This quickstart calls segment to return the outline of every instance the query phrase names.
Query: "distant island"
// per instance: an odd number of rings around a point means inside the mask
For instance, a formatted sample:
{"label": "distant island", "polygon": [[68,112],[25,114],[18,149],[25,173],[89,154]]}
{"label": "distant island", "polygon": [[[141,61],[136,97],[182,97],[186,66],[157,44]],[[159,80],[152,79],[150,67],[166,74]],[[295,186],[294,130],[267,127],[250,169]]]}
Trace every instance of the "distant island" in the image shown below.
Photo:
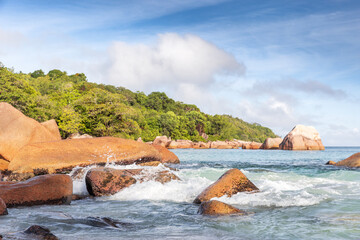
{"label": "distant island", "polygon": [[63,139],[74,133],[88,134],[96,137],[111,136],[132,139],[136,139],[140,137],[145,141],[152,141],[158,136],[165,135],[175,140],[180,139],[195,141],[209,141],[238,139],[246,141],[264,142],[265,138],[273,138],[277,137],[272,130],[255,123],[251,124],[231,115],[211,115],[203,113],[196,105],[187,104],[171,99],[163,92],[153,92],[148,95],[142,92],[133,92],[123,87],[116,87],[112,85],[107,85],[88,82],[84,73],[69,75],[65,72],[56,69],[49,71],[46,75],[41,69],[27,74],[21,72],[17,73],[12,69],[0,65],[0,102],[8,102],[26,115],[40,122],[55,119],[59,127]]}

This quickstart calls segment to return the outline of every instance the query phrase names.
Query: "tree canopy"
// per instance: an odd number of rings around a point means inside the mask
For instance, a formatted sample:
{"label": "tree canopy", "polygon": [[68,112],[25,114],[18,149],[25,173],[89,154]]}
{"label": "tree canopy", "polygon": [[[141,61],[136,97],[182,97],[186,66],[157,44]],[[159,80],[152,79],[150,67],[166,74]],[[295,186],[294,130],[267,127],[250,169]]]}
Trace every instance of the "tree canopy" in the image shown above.
{"label": "tree canopy", "polygon": [[13,70],[0,65],[0,101],[8,102],[28,116],[41,122],[54,118],[58,123],[61,134],[64,138],[71,134],[76,132],[89,134],[95,136],[114,136],[133,139],[140,137],[145,141],[152,141],[156,136],[165,135],[175,139],[186,139],[196,141],[205,141],[203,136],[207,135],[209,140],[229,140],[236,139],[262,142],[268,137],[277,137],[270,129],[255,123],[251,124],[229,115],[211,115],[201,112],[197,106],[175,101],[162,92],[153,92],[148,95],[142,92],[133,92],[125,88],[88,82],[86,76],[82,73],[70,75],[63,71],[55,69],[50,71],[46,74],[40,69],[28,74],[22,73],[15,73]]}

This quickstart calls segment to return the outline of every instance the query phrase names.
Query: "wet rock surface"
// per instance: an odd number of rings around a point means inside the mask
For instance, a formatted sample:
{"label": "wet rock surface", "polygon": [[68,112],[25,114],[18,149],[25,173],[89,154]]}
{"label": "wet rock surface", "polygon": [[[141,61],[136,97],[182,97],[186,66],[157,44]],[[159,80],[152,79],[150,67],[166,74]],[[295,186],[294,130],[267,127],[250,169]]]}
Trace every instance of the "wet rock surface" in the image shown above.
{"label": "wet rock surface", "polygon": [[29,206],[45,204],[69,204],[71,201],[73,186],[71,178],[67,175],[54,174],[50,175],[39,176],[35,177],[23,182],[9,183],[1,182],[0,187],[0,198],[2,198],[8,207],[23,206]]}
{"label": "wet rock surface", "polygon": [[340,161],[335,164],[336,166],[353,167],[358,167],[356,168],[360,167],[360,153],[356,153],[352,155],[344,160]]}
{"label": "wet rock surface", "polygon": [[[7,208],[5,203],[2,199],[1,197],[0,200],[0,216],[3,215],[7,215],[8,213]],[[1,188],[1,184],[0,186]]]}
{"label": "wet rock surface", "polygon": [[228,204],[215,200],[210,201],[202,202],[199,208],[198,213],[204,215],[229,215],[233,214],[244,215],[246,214],[246,212],[232,206]]}
{"label": "wet rock surface", "polygon": [[205,201],[209,201],[212,198],[216,197],[220,197],[224,195],[231,196],[239,192],[247,192],[256,191],[260,190],[238,169],[230,169],[225,173],[214,183],[208,187],[200,193],[193,202],[199,204]]}
{"label": "wet rock surface", "polygon": [[53,234],[52,234],[48,228],[37,225],[33,225],[24,231],[24,234],[34,239],[45,240],[58,240],[58,238]]}
{"label": "wet rock surface", "polygon": [[128,187],[138,182],[151,181],[156,181],[161,183],[165,183],[174,180],[179,180],[179,178],[174,174],[166,170],[162,171],[154,172],[148,172],[143,169],[124,169],[102,168],[95,168],[88,171],[85,178],[86,184],[87,189],[90,195],[95,196],[111,195],[116,193],[127,187]]}

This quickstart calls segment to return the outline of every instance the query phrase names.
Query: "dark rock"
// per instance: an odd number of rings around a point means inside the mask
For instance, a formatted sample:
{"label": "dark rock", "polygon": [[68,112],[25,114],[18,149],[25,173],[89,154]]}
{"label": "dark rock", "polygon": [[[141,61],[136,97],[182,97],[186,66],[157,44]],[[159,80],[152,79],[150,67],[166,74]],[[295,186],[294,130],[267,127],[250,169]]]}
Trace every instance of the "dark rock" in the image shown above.
{"label": "dark rock", "polygon": [[329,161],[325,164],[328,165],[335,165],[337,163],[333,161]]}
{"label": "dark rock", "polygon": [[173,174],[168,171],[162,171],[148,174],[141,169],[124,169],[100,168],[92,168],[86,175],[85,180],[87,189],[90,195],[97,196],[109,195],[114,194],[120,191],[124,188],[128,187],[134,184],[138,181],[141,182],[154,180],[159,182],[164,183],[168,182],[172,180],[180,180],[177,176]]}
{"label": "dark rock", "polygon": [[6,205],[4,201],[0,198],[0,215],[7,215],[8,213]]}
{"label": "dark rock", "polygon": [[55,235],[51,233],[49,229],[41,226],[35,225],[33,225],[24,231],[24,234],[35,237],[34,238],[34,239],[49,240],[58,240],[58,239]]}

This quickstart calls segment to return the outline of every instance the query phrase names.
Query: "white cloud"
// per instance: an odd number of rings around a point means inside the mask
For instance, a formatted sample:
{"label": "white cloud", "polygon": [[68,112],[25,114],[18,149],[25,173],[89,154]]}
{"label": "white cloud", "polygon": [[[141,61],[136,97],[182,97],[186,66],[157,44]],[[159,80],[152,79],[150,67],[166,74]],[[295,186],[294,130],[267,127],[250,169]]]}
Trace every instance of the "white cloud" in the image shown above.
{"label": "white cloud", "polygon": [[222,75],[242,75],[245,71],[244,65],[240,63],[230,54],[210,43],[194,35],[186,35],[182,36],[172,33],[160,34],[156,43],[152,45],[136,44],[130,44],[123,42],[116,42],[110,47],[109,51],[110,59],[106,71],[107,73],[106,80],[111,84],[124,86],[133,90],[139,90],[147,92],[166,88],[178,92],[180,88],[187,89],[197,87],[200,89],[206,88],[215,83],[215,76]]}

